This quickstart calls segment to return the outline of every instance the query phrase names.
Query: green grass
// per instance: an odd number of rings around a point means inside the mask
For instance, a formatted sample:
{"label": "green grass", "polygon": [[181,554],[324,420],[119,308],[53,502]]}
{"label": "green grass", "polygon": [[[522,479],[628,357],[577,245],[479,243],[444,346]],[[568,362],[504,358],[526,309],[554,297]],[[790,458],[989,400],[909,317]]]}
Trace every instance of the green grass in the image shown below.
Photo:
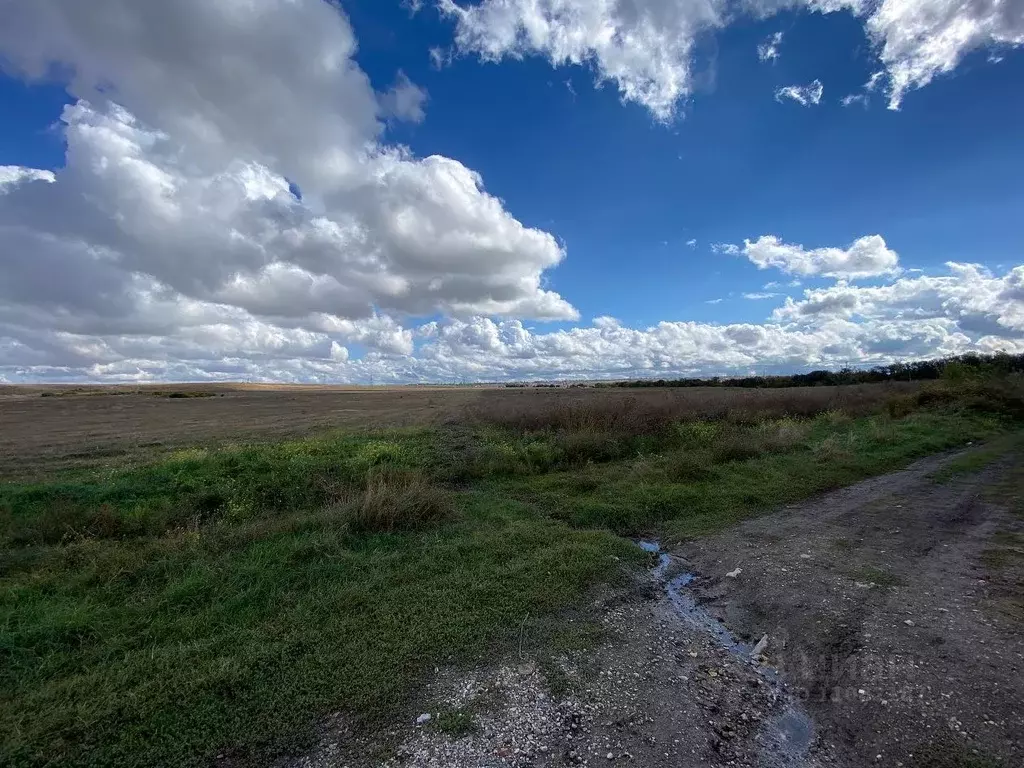
{"label": "green grass", "polygon": [[611,430],[597,420],[578,430],[534,429],[517,432],[480,424],[445,429],[352,435],[176,453],[145,466],[71,472],[44,482],[0,486],[0,765],[203,765],[222,751],[250,760],[305,743],[318,717],[338,709],[370,723],[401,710],[435,664],[466,663],[520,650],[542,661],[570,639],[556,618],[602,583],[619,582],[648,559],[620,534],[655,533],[676,539],[713,531],[753,514],[907,463],[916,457],[1000,433],[1007,421],[969,408],[852,419],[835,412],[808,419],[643,423],[643,431]]}
{"label": "green grass", "polygon": [[1024,438],[1019,434],[1015,433],[992,441],[987,444],[976,448],[948,463],[932,475],[932,479],[941,483],[948,483],[963,475],[968,475],[977,473],[1024,446]]}
{"label": "green grass", "polygon": [[471,708],[442,709],[432,721],[432,726],[437,730],[450,736],[457,737],[468,735],[476,731],[477,726],[474,718],[474,714]]}
{"label": "green grass", "polygon": [[516,506],[470,496],[464,500],[465,519],[423,534],[352,537],[333,514],[325,512],[254,521],[132,542],[85,539],[61,547],[20,552],[8,559],[0,601],[2,674],[0,725],[5,735],[0,763],[12,766],[58,761],[65,765],[200,765],[225,748],[247,752],[290,745],[309,733],[316,715],[338,707],[369,717],[400,705],[428,668],[451,659],[484,656],[527,616],[550,614],[578,599],[591,586],[620,572],[618,565],[638,556],[631,545],[604,532],[574,531],[555,521],[535,519]]}
{"label": "green grass", "polygon": [[777,431],[794,429],[787,421],[743,429],[709,425],[715,432],[696,437],[689,444],[663,454],[639,456],[630,460],[582,467],[575,470],[488,481],[488,492],[497,497],[512,496],[577,528],[604,527],[626,536],[660,533],[669,539],[684,539],[717,531],[749,516],[884,472],[900,468],[917,458],[987,437],[999,430],[999,421],[983,414],[951,412],[921,412],[896,421],[880,416],[844,421],[825,416],[806,422],[802,440],[778,449]]}

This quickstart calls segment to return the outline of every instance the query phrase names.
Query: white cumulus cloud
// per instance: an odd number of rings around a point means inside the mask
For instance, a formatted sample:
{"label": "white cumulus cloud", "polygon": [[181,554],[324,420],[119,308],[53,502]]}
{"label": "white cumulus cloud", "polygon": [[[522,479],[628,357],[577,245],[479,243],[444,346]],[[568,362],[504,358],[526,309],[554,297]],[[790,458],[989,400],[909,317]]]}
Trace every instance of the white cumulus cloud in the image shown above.
{"label": "white cumulus cloud", "polygon": [[574,320],[578,312],[559,295],[543,287],[545,271],[562,261],[565,252],[552,235],[520,224],[486,189],[481,176],[452,158],[418,157],[386,142],[383,118],[421,119],[424,94],[399,73],[393,90],[378,95],[352,58],[357,45],[345,16],[323,0],[178,0],[172,3],[141,3],[130,0],[35,0],[31,3],[4,3],[0,58],[15,77],[61,80],[77,101],[65,109],[60,124],[67,145],[65,166],[55,172],[10,166],[0,168],[0,333],[7,362],[76,367],[88,358],[107,372],[133,376],[169,361],[201,360],[188,369],[239,371],[233,360],[255,360],[272,371],[276,360],[341,361],[345,344],[356,342],[382,354],[410,354],[412,335],[391,318],[410,314],[495,315]]}
{"label": "white cumulus cloud", "polygon": [[746,240],[742,249],[737,249],[728,253],[742,253],[760,269],[774,268],[788,274],[803,276],[820,276],[847,279],[854,279],[894,274],[898,272],[898,254],[887,247],[884,239],[879,235],[872,235],[859,238],[846,248],[826,247],[807,249],[802,245],[783,243],[779,237],[772,235],[763,235],[754,241]]}
{"label": "white cumulus cloud", "polygon": [[[56,170],[0,166],[0,380],[159,380],[394,381],[663,375],[806,367],[1001,348],[1024,350],[1024,266],[996,276],[976,266],[951,264],[947,275],[900,277],[897,256],[877,234],[844,247],[804,248],[771,236],[712,248],[794,276],[895,277],[887,286],[857,287],[845,282],[784,301],[763,323],[664,322],[638,329],[606,315],[585,324],[541,333],[523,320],[578,320],[577,310],[547,283],[566,251],[552,235],[519,222],[477,173],[453,158],[417,155],[388,141],[388,120],[422,120],[425,94],[396,71],[391,89],[379,94],[353,59],[357,43],[343,12],[325,0],[178,0],[169,3],[128,0],[1,0],[0,58],[9,73],[32,82],[56,79],[73,95],[58,124],[66,143],[65,166]],[[491,57],[543,55],[555,62],[587,63],[631,100],[665,119],[694,86],[692,63],[696,35],[733,19],[715,0],[685,3],[674,0],[486,0],[471,6],[442,5],[456,25],[456,49]]]}
{"label": "white cumulus cloud", "polygon": [[593,65],[598,80],[614,82],[624,100],[643,105],[660,120],[671,119],[680,100],[690,94],[694,87],[693,62],[697,36],[703,31],[724,25],[725,2],[717,0],[487,0],[473,5],[446,0],[437,0],[441,12],[456,22],[455,43],[459,51],[474,53],[488,61],[537,55],[547,58],[554,65]]}
{"label": "white cumulus cloud", "polygon": [[867,17],[866,24],[869,35],[879,47],[879,57],[887,72],[889,81],[889,107],[897,110],[908,91],[928,85],[936,76],[954,71],[966,54],[987,47],[1012,47],[1024,45],[1024,5],[1018,0],[882,0]]}
{"label": "white cumulus cloud", "polygon": [[[953,71],[966,54],[976,49],[1013,47],[1024,44],[1024,17],[1019,0],[699,0],[480,0],[434,0],[443,14],[455,22],[455,47],[459,52],[475,54],[487,61],[538,55],[556,65],[592,65],[599,82],[613,82],[624,100],[643,105],[659,120],[671,119],[681,102],[695,91],[695,63],[699,39],[746,17],[765,18],[781,11],[800,7],[819,13],[849,12],[863,20],[866,34],[884,70],[890,107],[897,108],[908,91],[927,85],[935,76]],[[781,95],[807,105],[820,100],[820,87],[792,86]],[[761,61],[775,60],[782,39],[779,31],[757,46]]]}

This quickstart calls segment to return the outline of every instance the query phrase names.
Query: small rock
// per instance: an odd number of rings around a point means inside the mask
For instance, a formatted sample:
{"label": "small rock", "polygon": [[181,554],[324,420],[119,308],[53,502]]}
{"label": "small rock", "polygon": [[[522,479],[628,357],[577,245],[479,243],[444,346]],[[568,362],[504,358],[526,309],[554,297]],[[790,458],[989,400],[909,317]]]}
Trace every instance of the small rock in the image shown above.
{"label": "small rock", "polygon": [[606,759],[610,761],[614,759],[614,756],[612,752],[608,752],[606,756]]}
{"label": "small rock", "polygon": [[751,655],[755,658],[762,655],[767,647],[768,643],[768,635],[764,633],[753,649]]}
{"label": "small rock", "polygon": [[738,567],[731,572],[726,573],[726,577],[731,578],[735,578],[739,576],[742,572],[742,568]]}
{"label": "small rock", "polygon": [[800,556],[801,559],[811,559],[811,555],[807,553],[802,553]]}
{"label": "small rock", "polygon": [[416,718],[416,725],[422,725],[430,721],[432,718],[431,714],[427,713],[423,713]]}
{"label": "small rock", "polygon": [[911,627],[915,626],[914,620],[908,619],[904,621],[904,624]]}

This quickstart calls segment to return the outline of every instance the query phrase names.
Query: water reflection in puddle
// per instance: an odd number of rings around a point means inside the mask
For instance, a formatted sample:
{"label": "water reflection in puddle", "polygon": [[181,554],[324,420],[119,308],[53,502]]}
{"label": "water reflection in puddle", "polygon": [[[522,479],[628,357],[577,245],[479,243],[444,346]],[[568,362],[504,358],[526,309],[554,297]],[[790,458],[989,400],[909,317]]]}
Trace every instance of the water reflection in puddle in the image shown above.
{"label": "water reflection in puddle", "polygon": [[650,540],[641,540],[636,543],[646,552],[658,555],[658,561],[651,575],[666,588],[667,597],[676,614],[694,628],[714,637],[718,644],[744,661],[769,685],[777,697],[784,702],[781,713],[774,719],[766,723],[758,737],[766,749],[761,765],[783,768],[795,768],[808,765],[808,752],[814,737],[813,723],[798,701],[787,692],[777,673],[751,657],[754,645],[740,639],[721,622],[698,604],[689,587],[699,578],[692,572],[683,572],[669,578],[668,573],[673,561],[672,556],[662,551],[659,542]]}

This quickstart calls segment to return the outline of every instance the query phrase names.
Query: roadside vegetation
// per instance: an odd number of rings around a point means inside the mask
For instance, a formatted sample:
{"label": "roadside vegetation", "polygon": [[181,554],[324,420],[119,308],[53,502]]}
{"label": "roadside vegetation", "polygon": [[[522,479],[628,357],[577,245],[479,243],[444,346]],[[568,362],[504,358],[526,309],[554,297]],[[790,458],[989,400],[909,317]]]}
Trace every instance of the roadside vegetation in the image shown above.
{"label": "roadside vegetation", "polygon": [[[522,646],[539,653],[561,635],[552,619],[600,585],[621,580],[647,560],[627,538],[649,533],[676,540],[715,530],[749,516],[903,465],[920,456],[1009,433],[1024,421],[1021,379],[953,367],[944,381],[910,390],[881,385],[774,390],[769,398],[697,401],[691,398],[602,397],[485,399],[460,418],[440,426],[176,451],[148,464],[68,469],[52,477],[0,486],[0,765],[202,765],[223,754],[254,761],[302,745],[319,717],[334,711],[368,721],[403,710],[434,665],[469,662]],[[455,712],[442,726],[458,731],[464,719]]]}

